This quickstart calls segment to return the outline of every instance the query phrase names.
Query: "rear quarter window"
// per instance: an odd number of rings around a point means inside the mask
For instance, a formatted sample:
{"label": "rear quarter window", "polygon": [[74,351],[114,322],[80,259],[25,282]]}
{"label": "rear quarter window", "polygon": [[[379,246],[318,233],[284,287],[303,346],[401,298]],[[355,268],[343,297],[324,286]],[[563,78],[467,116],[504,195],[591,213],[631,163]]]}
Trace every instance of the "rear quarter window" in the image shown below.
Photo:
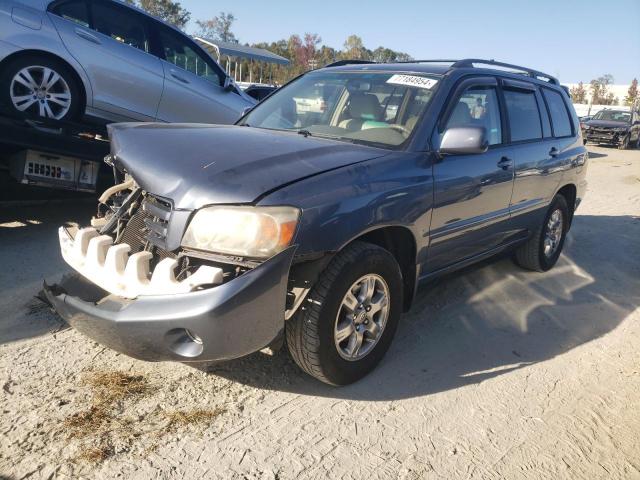
{"label": "rear quarter window", "polygon": [[546,100],[551,118],[554,136],[557,137],[571,136],[573,132],[572,133],[571,121],[564,101],[560,93],[545,88],[543,89],[543,94]]}

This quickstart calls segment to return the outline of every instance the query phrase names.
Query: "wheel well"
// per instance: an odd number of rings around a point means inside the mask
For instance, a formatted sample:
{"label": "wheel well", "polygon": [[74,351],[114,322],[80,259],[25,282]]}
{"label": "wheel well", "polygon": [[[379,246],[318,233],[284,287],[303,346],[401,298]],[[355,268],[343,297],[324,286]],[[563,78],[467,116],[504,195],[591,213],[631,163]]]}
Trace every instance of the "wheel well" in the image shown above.
{"label": "wheel well", "polygon": [[570,220],[569,218],[570,224],[572,222],[575,209],[575,205],[577,194],[577,189],[575,185],[571,184],[567,184],[560,189],[557,193],[562,195],[566,200],[569,211]]}
{"label": "wheel well", "polygon": [[415,288],[416,270],[416,243],[413,235],[410,230],[404,227],[394,226],[389,227],[384,227],[368,232],[357,238],[353,241],[363,241],[377,245],[387,250],[394,256],[400,267],[403,276],[404,306],[404,312],[408,311],[413,300]]}
{"label": "wheel well", "polygon": [[84,83],[74,67],[61,57],[52,53],[46,51],[30,49],[25,50],[21,50],[8,56],[0,62],[0,71],[9,63],[20,58],[32,56],[48,57],[48,58],[59,62],[68,68],[70,72],[77,84],[81,95],[81,106],[80,111],[82,115],[84,115],[87,103],[87,95]]}

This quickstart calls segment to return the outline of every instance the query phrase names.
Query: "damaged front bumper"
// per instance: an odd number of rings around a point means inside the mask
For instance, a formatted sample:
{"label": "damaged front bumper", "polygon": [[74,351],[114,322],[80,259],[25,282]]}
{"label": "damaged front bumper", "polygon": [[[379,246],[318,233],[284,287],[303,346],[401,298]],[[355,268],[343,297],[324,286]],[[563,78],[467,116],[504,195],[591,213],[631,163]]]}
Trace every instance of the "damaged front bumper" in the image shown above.
{"label": "damaged front bumper", "polygon": [[173,360],[178,361],[208,361],[233,359],[258,351],[278,338],[284,328],[285,306],[289,271],[296,247],[292,246],[234,279],[211,288],[167,295],[150,295],[129,299],[106,292],[76,273],[65,277],[59,284],[43,287],[46,297],[56,311],[73,327],[101,344],[135,358],[151,361]]}

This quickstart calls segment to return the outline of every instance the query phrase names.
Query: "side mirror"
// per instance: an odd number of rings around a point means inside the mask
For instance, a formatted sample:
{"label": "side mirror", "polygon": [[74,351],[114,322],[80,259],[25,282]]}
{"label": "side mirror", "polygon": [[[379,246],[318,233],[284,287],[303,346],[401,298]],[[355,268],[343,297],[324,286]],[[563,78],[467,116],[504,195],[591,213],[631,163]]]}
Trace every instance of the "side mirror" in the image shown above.
{"label": "side mirror", "polygon": [[440,155],[453,155],[476,154],[483,153],[488,150],[489,144],[486,138],[486,129],[483,127],[453,127],[447,129],[443,134],[439,150]]}
{"label": "side mirror", "polygon": [[224,90],[227,91],[233,91],[235,88],[232,80],[231,77],[227,76],[226,76],[224,80],[223,87]]}

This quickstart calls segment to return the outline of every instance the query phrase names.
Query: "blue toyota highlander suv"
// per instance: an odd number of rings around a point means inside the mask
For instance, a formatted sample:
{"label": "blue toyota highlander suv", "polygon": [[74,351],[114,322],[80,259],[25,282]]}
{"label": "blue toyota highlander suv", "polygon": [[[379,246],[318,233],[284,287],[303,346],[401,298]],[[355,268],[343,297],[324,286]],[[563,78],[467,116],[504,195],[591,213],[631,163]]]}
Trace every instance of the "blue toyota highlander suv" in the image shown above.
{"label": "blue toyota highlander suv", "polygon": [[115,124],[110,129],[112,149],[106,161],[113,166],[119,183],[104,193],[90,227],[75,230],[59,229],[62,256],[75,272],[53,285],[45,285],[46,298],[71,325],[95,340],[134,357],[147,360],[206,361],[231,359],[285,343],[295,362],[310,375],[336,386],[356,381],[374,368],[388,349],[403,311],[410,308],[419,283],[510,249],[518,265],[530,270],[547,271],[557,262],[576,209],[584,195],[587,155],[571,100],[555,78],[538,71],[492,61],[469,59],[385,64],[343,61],[298,77],[251,110],[232,126],[193,124]]}

